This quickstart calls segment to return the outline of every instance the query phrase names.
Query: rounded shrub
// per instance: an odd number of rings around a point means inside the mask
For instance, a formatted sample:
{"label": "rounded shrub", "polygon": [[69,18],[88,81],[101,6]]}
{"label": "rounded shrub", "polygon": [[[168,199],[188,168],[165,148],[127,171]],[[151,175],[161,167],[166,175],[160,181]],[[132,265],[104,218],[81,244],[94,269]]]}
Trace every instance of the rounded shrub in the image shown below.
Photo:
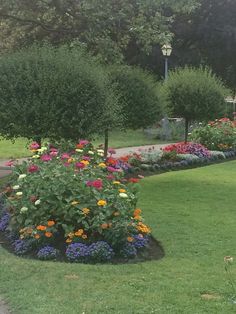
{"label": "rounded shrub", "polygon": [[116,97],[111,88],[106,74],[101,67],[85,51],[78,48],[70,49],[65,46],[54,48],[50,46],[33,46],[32,48],[26,49],[0,58],[0,118],[1,122],[0,127],[0,134],[8,138],[12,138],[22,136],[30,139],[35,137],[40,138],[63,139],[76,141],[80,138],[89,137],[94,134],[102,133],[106,125],[111,126],[116,119]]}
{"label": "rounded shrub", "polygon": [[119,95],[119,103],[121,108],[121,112],[124,118],[124,127],[127,128],[136,129],[145,127],[150,126],[159,120],[162,112],[160,100],[158,93],[158,84],[152,75],[138,68],[134,68],[126,66],[121,66],[117,67],[113,67],[110,71],[110,77],[111,81],[115,87],[118,91]]}

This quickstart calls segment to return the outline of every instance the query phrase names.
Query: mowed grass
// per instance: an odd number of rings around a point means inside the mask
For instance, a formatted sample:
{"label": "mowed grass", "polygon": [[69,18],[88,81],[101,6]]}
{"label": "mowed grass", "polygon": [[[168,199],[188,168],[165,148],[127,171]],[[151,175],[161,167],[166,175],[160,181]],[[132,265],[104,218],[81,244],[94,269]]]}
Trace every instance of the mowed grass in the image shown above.
{"label": "mowed grass", "polygon": [[[141,130],[128,130],[126,131],[114,131],[110,133],[109,146],[114,148],[127,147],[138,146],[152,144],[161,144],[165,142],[158,140],[153,136],[148,136]],[[0,159],[9,158],[14,158],[25,157],[29,156],[29,152],[27,148],[29,141],[23,138],[19,138],[13,143],[9,140],[0,140]],[[103,137],[99,137],[94,141],[94,145],[97,146],[104,143]]]}
{"label": "mowed grass", "polygon": [[[152,313],[169,314],[215,314],[236,313],[236,304],[229,303],[230,288],[226,280],[223,258],[227,255],[236,256],[236,230],[235,226],[236,216],[236,161],[221,164],[177,172],[172,172],[146,178],[141,183],[141,189],[139,205],[142,209],[147,223],[151,225],[154,236],[162,242],[166,255],[162,260],[136,264],[114,265],[90,265],[48,262],[29,260],[16,257],[1,248],[0,253],[0,293],[9,303],[14,313],[29,314],[42,314],[47,313],[54,314],[93,314],[97,313],[134,314],[148,314]],[[207,294],[210,299],[202,299],[201,294]],[[233,275],[236,280],[236,271],[234,267]]]}

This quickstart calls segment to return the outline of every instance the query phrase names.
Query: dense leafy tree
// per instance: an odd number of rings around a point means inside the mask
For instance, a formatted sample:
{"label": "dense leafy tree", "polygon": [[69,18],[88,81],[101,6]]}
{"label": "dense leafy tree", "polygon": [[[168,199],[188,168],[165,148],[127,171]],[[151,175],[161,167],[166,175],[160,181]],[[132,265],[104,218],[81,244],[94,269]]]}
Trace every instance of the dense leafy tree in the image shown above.
{"label": "dense leafy tree", "polygon": [[177,70],[171,73],[167,82],[163,85],[163,89],[167,104],[167,107],[174,117],[183,117],[185,120],[185,141],[187,141],[189,121],[207,121],[210,119],[214,119],[224,112],[225,108],[225,96],[228,91],[224,86],[220,79],[219,79],[213,74],[211,70],[202,68],[198,69],[191,68],[187,68]]}
{"label": "dense leafy tree", "polygon": [[76,39],[87,45],[90,51],[101,56],[104,61],[110,62],[123,60],[121,59],[132,51],[143,51],[145,55],[150,53],[154,45],[158,44],[171,39],[173,34],[170,30],[170,26],[173,21],[176,12],[190,12],[195,9],[198,4],[199,0],[119,0],[40,0],[36,1],[28,0],[0,0],[0,31],[2,44],[3,48],[26,45],[36,41],[44,39],[54,43],[59,43],[71,41]]}
{"label": "dense leafy tree", "polygon": [[63,46],[58,49],[46,46],[40,48],[36,47],[0,58],[0,133],[7,138],[13,138],[18,136],[22,136],[30,139],[36,136],[43,138],[77,140],[79,138],[90,137],[94,134],[103,133],[105,129],[113,126],[116,119],[116,97],[113,92],[109,87],[108,77],[98,64],[93,61],[83,50],[76,48],[70,50]]}

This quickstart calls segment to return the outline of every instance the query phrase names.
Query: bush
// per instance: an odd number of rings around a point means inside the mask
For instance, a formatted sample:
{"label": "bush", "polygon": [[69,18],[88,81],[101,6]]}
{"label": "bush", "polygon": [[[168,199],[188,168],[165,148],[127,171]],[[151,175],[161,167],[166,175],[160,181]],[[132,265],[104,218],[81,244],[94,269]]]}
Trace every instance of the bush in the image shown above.
{"label": "bush", "polygon": [[207,125],[199,127],[192,132],[191,138],[195,141],[202,144],[211,150],[216,150],[225,151],[231,149],[236,149],[236,122],[231,120],[227,118],[223,118],[221,119],[209,122]]}
{"label": "bush", "polygon": [[47,46],[40,47],[35,46],[31,48],[5,56],[0,59],[0,118],[1,122],[0,127],[0,133],[7,138],[14,138],[20,136],[31,139],[35,137],[42,138],[74,140],[77,141],[79,138],[90,137],[94,134],[103,133],[105,126],[112,126],[117,117],[116,97],[111,88],[107,76],[101,67],[84,51],[78,48],[70,49],[66,47],[54,48]]}
{"label": "bush", "polygon": [[163,86],[163,94],[166,102],[167,108],[174,117],[181,117],[185,118],[185,141],[187,141],[188,129],[190,121],[207,121],[216,117],[225,110],[225,97],[228,92],[221,81],[213,74],[211,70],[202,68],[196,69],[187,67],[183,69],[178,69],[170,74],[167,82]]}
{"label": "bush", "polygon": [[119,100],[120,105],[122,109],[122,114],[124,117],[124,127],[126,128],[137,129],[146,127],[152,125],[159,120],[162,111],[160,101],[158,94],[157,83],[154,78],[148,73],[140,69],[126,66],[121,67],[115,67],[110,70],[110,75],[111,81],[117,89],[120,95]]}
{"label": "bush", "polygon": [[[10,210],[10,222],[11,230],[18,234],[22,241],[30,240],[34,241],[36,247],[51,246],[63,241],[69,246],[66,252],[68,259],[85,261],[88,256],[93,261],[101,261],[108,260],[113,254],[109,247],[116,253],[127,243],[132,243],[137,235],[144,236],[150,233],[150,228],[144,224],[140,209],[136,209],[137,199],[137,179],[131,179],[127,182],[123,180],[124,173],[123,169],[125,163],[110,157],[104,162],[102,150],[93,148],[88,141],[82,140],[73,151],[64,153],[51,146],[38,148],[35,142],[31,147],[35,154],[30,162],[15,167],[12,186],[6,189],[7,203]],[[87,252],[89,245],[91,250]]]}

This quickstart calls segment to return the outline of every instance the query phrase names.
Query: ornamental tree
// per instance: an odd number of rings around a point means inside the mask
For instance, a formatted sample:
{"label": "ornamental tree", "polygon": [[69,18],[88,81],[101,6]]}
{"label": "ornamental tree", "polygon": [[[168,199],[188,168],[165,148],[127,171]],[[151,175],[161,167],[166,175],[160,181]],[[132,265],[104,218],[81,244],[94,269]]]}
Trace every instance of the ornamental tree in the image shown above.
{"label": "ornamental tree", "polygon": [[173,117],[183,117],[185,120],[185,142],[187,142],[188,130],[190,121],[207,121],[215,118],[223,114],[226,108],[225,103],[225,97],[228,92],[222,81],[213,74],[212,71],[206,68],[202,68],[196,69],[186,67],[182,69],[178,69],[170,74],[168,81],[163,84],[163,93],[167,108]]}
{"label": "ornamental tree", "polygon": [[1,74],[0,81],[0,134],[6,138],[25,137],[30,139],[36,136],[40,138],[48,138],[58,140],[62,139],[75,141],[79,138],[90,137],[94,134],[103,133],[106,126],[113,126],[116,119],[117,106],[116,97],[113,92],[108,83],[108,77],[101,67],[82,49],[77,47],[70,49],[64,46],[59,48],[53,48],[49,46],[39,47],[35,46],[29,49],[20,51],[10,55],[5,56],[0,59],[0,70]]}

